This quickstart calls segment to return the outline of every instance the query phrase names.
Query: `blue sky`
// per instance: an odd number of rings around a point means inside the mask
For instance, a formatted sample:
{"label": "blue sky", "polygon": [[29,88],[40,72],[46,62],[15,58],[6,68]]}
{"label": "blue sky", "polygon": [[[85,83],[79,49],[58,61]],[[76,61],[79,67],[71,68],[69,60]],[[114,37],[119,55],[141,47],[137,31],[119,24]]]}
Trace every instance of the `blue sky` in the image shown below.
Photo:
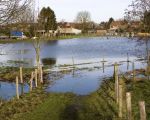
{"label": "blue sky", "polygon": [[111,17],[115,18],[113,19],[118,19],[123,18],[124,14],[124,11],[128,6],[131,2],[133,0],[39,0],[39,4],[40,8],[50,6],[55,12],[57,19],[58,22],[62,20],[62,19],[66,21],[70,22],[74,21],[76,16],[79,11],[85,11],[85,10],[90,12],[92,20],[98,23],[102,21],[106,21]]}

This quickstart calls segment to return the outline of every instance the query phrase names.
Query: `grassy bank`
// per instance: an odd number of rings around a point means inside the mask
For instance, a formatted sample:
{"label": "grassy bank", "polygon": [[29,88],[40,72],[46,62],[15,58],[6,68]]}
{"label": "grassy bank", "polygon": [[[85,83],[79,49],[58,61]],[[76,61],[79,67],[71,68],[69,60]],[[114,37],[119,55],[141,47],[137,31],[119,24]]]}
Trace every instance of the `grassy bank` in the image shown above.
{"label": "grassy bank", "polygon": [[[2,66],[4,67],[0,67],[0,81],[2,81],[6,82],[4,81],[9,82],[15,82],[16,78],[16,76],[20,76],[20,71],[19,73],[20,68],[18,67],[8,67]],[[24,82],[28,82],[30,80],[31,76],[31,72],[35,71],[36,68],[32,67],[30,68],[23,68],[22,70],[23,74],[23,78]],[[44,78],[43,76],[44,81],[48,79],[48,73],[44,72],[43,74]]]}
{"label": "grassy bank", "polygon": [[[97,120],[101,118],[110,118],[114,117],[115,114],[116,116],[116,109],[113,96],[114,94],[112,90],[113,86],[113,82],[111,79],[110,81],[106,81],[106,83],[104,82],[99,90],[87,96],[79,96],[69,93],[46,93],[41,89],[34,90],[33,92],[22,96],[20,100],[15,99],[5,103],[1,106],[0,113],[0,117],[4,120],[10,119],[11,120],[88,120]],[[104,91],[107,89],[106,93]],[[105,101],[108,100],[108,102]]]}
{"label": "grassy bank", "polygon": [[145,101],[147,117],[147,120],[150,120],[150,81],[148,80],[144,80],[146,81],[135,82],[137,83],[129,83],[127,84],[128,88],[127,86],[127,91],[130,91],[132,96],[132,109],[133,107],[132,111],[134,120],[139,120],[140,116],[139,103],[139,101]]}
{"label": "grassy bank", "polygon": [[[0,110],[0,117],[4,120],[120,120],[116,117],[118,116],[118,111],[117,106],[115,100],[114,85],[114,81],[112,78],[104,80],[103,81],[100,87],[97,91],[85,96],[78,96],[71,93],[46,93],[42,88],[37,89],[30,93],[23,95],[20,100],[14,99],[10,101],[3,103]],[[138,103],[140,100],[144,100],[146,104],[147,119],[148,118],[150,118],[150,108],[149,110],[150,102],[150,81],[146,80],[145,81],[135,82],[134,83],[130,82],[125,82],[124,80],[126,88],[125,86],[124,90],[129,91],[132,93],[132,113],[133,117],[135,120],[139,120],[140,118]],[[124,119],[126,119],[126,105],[124,104],[124,108],[123,113]],[[125,102],[125,98],[123,96],[123,102]],[[125,92],[124,95],[125,97]]]}
{"label": "grassy bank", "polygon": [[[0,80],[3,81],[14,82],[16,78],[16,76],[19,76],[19,68],[17,67],[0,67]],[[26,81],[27,79],[28,81],[31,76],[31,71],[35,70],[33,69],[35,68],[23,68],[24,80]]]}
{"label": "grassy bank", "polygon": [[[97,37],[97,35],[95,34],[82,34],[78,35],[66,35],[54,37],[46,37],[40,38],[40,39],[48,41],[55,40],[63,40],[67,39],[80,38],[86,38],[93,37]],[[1,45],[2,44],[9,43],[14,43],[18,42],[23,41],[31,42],[33,40],[29,39],[22,39],[24,40],[20,39],[11,39],[7,40],[8,39],[4,40],[0,40]]]}

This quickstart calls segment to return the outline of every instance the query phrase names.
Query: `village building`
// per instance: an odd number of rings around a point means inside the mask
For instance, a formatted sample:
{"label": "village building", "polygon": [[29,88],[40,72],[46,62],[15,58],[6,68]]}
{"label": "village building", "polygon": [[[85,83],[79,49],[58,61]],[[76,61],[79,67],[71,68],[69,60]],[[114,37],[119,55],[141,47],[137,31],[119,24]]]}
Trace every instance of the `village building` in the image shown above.
{"label": "village building", "polygon": [[57,31],[59,31],[59,34],[62,35],[77,35],[82,33],[82,30],[77,29],[73,26],[75,26],[75,23],[61,22],[62,23],[58,23],[58,27]]}
{"label": "village building", "polygon": [[127,22],[123,20],[118,20],[120,21],[113,21],[110,25],[110,29],[108,29],[108,33],[111,35],[118,35],[118,33],[121,29],[123,31],[124,29],[125,31],[128,26],[128,23]]}
{"label": "village building", "polygon": [[103,36],[105,36],[107,34],[107,30],[96,30],[96,35]]}

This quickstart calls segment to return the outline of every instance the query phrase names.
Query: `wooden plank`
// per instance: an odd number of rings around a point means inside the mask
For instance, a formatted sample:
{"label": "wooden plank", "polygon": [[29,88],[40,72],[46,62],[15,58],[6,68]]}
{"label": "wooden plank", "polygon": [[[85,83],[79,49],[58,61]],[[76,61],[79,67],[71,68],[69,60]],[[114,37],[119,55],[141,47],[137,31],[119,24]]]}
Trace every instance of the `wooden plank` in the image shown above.
{"label": "wooden plank", "polygon": [[127,112],[127,120],[132,120],[132,112],[131,99],[131,94],[132,93],[128,92],[126,94],[126,98]]}
{"label": "wooden plank", "polygon": [[145,105],[145,101],[141,101],[139,102],[140,114],[140,120],[146,120],[146,114]]}
{"label": "wooden plank", "polygon": [[21,71],[23,71],[21,66],[20,68],[20,81],[23,85],[23,72]]}
{"label": "wooden plank", "polygon": [[19,98],[19,84],[18,75],[16,78],[16,94],[18,100]]}
{"label": "wooden plank", "polygon": [[119,85],[118,72],[118,66],[116,62],[114,66],[114,70],[115,84],[115,91],[116,101],[118,105],[119,99]]}
{"label": "wooden plank", "polygon": [[123,116],[123,86],[121,85],[119,85],[119,118],[122,118]]}
{"label": "wooden plank", "polygon": [[35,86],[38,87],[38,78],[37,69],[35,69]]}

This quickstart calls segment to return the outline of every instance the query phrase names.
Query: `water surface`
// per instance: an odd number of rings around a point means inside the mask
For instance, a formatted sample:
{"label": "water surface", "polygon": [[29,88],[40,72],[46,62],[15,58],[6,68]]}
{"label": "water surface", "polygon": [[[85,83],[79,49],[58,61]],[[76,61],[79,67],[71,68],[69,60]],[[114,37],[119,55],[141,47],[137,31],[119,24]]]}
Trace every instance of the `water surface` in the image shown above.
{"label": "water surface", "polygon": [[[46,66],[50,68],[50,71],[58,71],[70,68],[65,66],[75,64],[76,69],[73,75],[72,73],[64,75],[64,77],[52,82],[54,83],[48,86],[47,91],[58,92],[72,92],[81,95],[86,95],[98,89],[99,86],[103,78],[112,76],[113,72],[113,66],[110,66],[116,62],[120,62],[120,72],[124,72],[132,70],[132,64],[126,62],[128,58],[131,62],[135,61],[136,68],[143,68],[147,65],[145,59],[147,54],[146,50],[146,46],[144,42],[140,42],[135,39],[133,40],[124,37],[112,38],[107,39],[106,37],[96,37],[94,38],[89,38],[73,39],[54,41],[41,41],[41,63]],[[1,65],[8,66],[18,66],[22,65],[25,67],[35,66],[35,50],[32,42],[19,41],[21,42],[4,44],[0,45],[0,51],[1,57],[0,61]],[[10,83],[5,83],[1,82],[2,86],[0,89],[0,96],[4,98],[8,98],[5,96],[9,96],[10,98],[15,95],[15,85],[12,86]],[[85,70],[76,70],[78,69],[87,69]],[[104,64],[100,61],[105,61]],[[18,61],[24,61],[22,62],[16,62]],[[102,69],[105,65],[104,70]],[[147,45],[150,46],[150,44]]]}

